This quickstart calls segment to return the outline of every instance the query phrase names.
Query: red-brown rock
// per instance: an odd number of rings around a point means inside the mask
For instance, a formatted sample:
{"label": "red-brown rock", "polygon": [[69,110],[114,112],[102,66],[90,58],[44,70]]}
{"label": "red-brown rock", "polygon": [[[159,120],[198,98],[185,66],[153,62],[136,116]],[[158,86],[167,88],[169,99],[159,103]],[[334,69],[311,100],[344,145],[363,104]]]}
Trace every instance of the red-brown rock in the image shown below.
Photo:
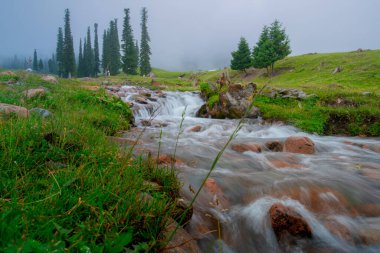
{"label": "red-brown rock", "polygon": [[[169,253],[199,253],[201,252],[196,242],[195,238],[192,238],[190,234],[184,229],[180,226],[179,228],[176,232],[171,240],[166,247],[162,252]],[[170,237],[172,233],[175,229],[177,225],[177,224],[174,220],[170,219],[166,228],[165,229],[165,237],[168,238]]]}
{"label": "red-brown rock", "polygon": [[279,203],[276,203],[270,208],[269,213],[272,227],[276,236],[279,241],[284,237],[288,236],[289,234],[293,236],[304,238],[312,238],[312,231],[309,225],[303,218],[303,217],[294,210]]}
{"label": "red-brown rock", "polygon": [[208,178],[205,183],[204,188],[211,196],[212,197],[209,202],[214,204],[216,206],[225,209],[229,207],[229,202],[228,200],[221,189],[214,178]]}
{"label": "red-brown rock", "polygon": [[272,160],[271,162],[275,168],[279,169],[283,169],[287,168],[292,169],[299,169],[304,168],[303,165],[295,163],[293,163],[283,160]]}
{"label": "red-brown rock", "polygon": [[180,165],[184,163],[178,159],[173,157],[173,156],[165,154],[158,156],[157,163],[160,165],[175,165],[179,166]]}
{"label": "red-brown rock", "polygon": [[283,145],[280,141],[276,140],[272,141],[269,141],[265,143],[265,147],[269,150],[275,152],[282,152],[283,150]]}
{"label": "red-brown rock", "polygon": [[352,234],[350,230],[347,227],[340,223],[335,221],[327,221],[324,225],[332,234],[341,239],[345,241],[349,242],[353,244],[354,243],[354,239]]}
{"label": "red-brown rock", "polygon": [[314,154],[315,152],[315,145],[313,141],[310,138],[301,136],[291,136],[286,139],[284,146],[284,151],[287,152],[305,154]]}
{"label": "red-brown rock", "polygon": [[243,153],[244,152],[249,151],[257,153],[260,153],[261,151],[261,146],[259,144],[253,143],[249,143],[245,144],[233,144],[231,145],[231,149],[237,152]]}
{"label": "red-brown rock", "polygon": [[198,125],[195,126],[190,129],[191,132],[200,132],[202,128],[202,126]]}

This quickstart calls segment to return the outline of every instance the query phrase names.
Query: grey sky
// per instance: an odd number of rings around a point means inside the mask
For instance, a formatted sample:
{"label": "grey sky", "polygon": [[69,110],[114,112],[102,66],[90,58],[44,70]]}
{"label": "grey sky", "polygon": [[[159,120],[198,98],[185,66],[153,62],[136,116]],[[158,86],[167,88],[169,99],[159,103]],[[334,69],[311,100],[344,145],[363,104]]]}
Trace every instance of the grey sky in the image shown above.
{"label": "grey sky", "polygon": [[379,30],[380,20],[380,0],[374,0],[106,0],[2,0],[0,11],[0,56],[25,55],[31,56],[35,47],[42,57],[49,57],[55,50],[57,28],[63,25],[64,8],[69,8],[71,12],[71,22],[76,54],[78,50],[79,38],[84,36],[88,25],[99,24],[99,38],[111,19],[118,18],[120,35],[124,8],[130,8],[133,28],[137,40],[140,36],[140,10],[145,5],[149,12],[148,27],[151,39],[152,55],[152,66],[174,70],[191,69],[207,69],[218,68],[229,65],[231,51],[235,50],[240,37],[244,35],[252,48],[258,37],[263,26],[271,23],[276,17],[283,23],[290,38],[293,55],[315,52],[351,51],[359,48],[380,49],[380,34]]}

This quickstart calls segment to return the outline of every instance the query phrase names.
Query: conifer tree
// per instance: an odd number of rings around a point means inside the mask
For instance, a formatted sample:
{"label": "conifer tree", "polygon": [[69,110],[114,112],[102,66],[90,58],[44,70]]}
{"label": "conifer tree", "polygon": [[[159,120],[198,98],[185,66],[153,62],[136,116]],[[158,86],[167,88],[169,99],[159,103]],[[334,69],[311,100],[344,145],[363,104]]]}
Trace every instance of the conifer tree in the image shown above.
{"label": "conifer tree", "polygon": [[86,40],[85,41],[84,46],[83,57],[83,61],[84,75],[87,76],[94,76],[94,56],[92,47],[91,42],[90,27],[88,27]]}
{"label": "conifer tree", "polygon": [[149,44],[150,40],[150,39],[147,28],[147,18],[148,18],[147,14],[147,10],[145,7],[142,9],[141,20],[141,26],[140,57],[140,75],[148,75],[151,71],[150,58],[151,52]]}
{"label": "conifer tree", "polygon": [[94,25],[94,75],[96,78],[99,72],[100,72],[99,67],[100,69],[100,63],[99,50],[98,33],[98,25],[96,22]]}
{"label": "conifer tree", "polygon": [[259,40],[253,49],[252,55],[253,57],[253,67],[258,68],[265,68],[267,69],[267,73],[269,76],[269,66],[271,66],[273,57],[273,49],[270,41],[269,34],[269,27],[265,26],[264,26],[263,30],[261,33]]}
{"label": "conifer tree", "polygon": [[51,74],[57,74],[57,65],[56,58],[54,54],[52,54],[52,58],[48,60],[48,72]]}
{"label": "conifer tree", "polygon": [[140,54],[139,45],[138,46],[138,41],[136,40],[135,44],[136,58],[137,66],[141,65],[140,64],[139,58]]}
{"label": "conifer tree", "polygon": [[116,20],[110,22],[110,26],[108,42],[109,43],[108,47],[109,53],[109,70],[111,75],[117,75],[121,66],[120,57],[120,46],[118,32],[117,23],[117,19],[114,19]]}
{"label": "conifer tree", "polygon": [[103,73],[106,74],[109,69],[109,34],[107,30],[104,30],[103,36],[103,40],[102,57],[102,63]]}
{"label": "conifer tree", "polygon": [[41,72],[43,72],[44,68],[44,65],[42,59],[40,59],[38,65],[38,70]]}
{"label": "conifer tree", "polygon": [[35,48],[33,56],[33,69],[34,71],[38,71],[39,70],[38,61],[37,52]]}
{"label": "conifer tree", "polygon": [[281,23],[276,20],[270,27],[264,26],[263,30],[260,36],[259,40],[253,50],[253,66],[257,68],[266,68],[269,77],[270,71],[273,74],[275,62],[284,58],[291,53],[288,36],[285,33],[285,29],[283,29]]}
{"label": "conifer tree", "polygon": [[131,28],[130,22],[130,18],[129,9],[124,9],[125,14],[123,26],[122,41],[123,42],[122,47],[123,54],[122,59],[122,64],[123,72],[127,74],[131,74],[133,75],[137,74],[138,63],[137,60],[138,56],[134,42],[133,33],[132,26]]}
{"label": "conifer tree", "polygon": [[80,39],[79,51],[78,64],[77,75],[78,77],[82,77],[84,76],[83,73],[83,54],[82,43],[82,39]]}
{"label": "conifer tree", "polygon": [[251,54],[248,43],[245,39],[246,38],[241,37],[238,47],[238,50],[231,53],[232,57],[231,64],[231,69],[236,70],[241,70],[246,71],[247,68],[251,67],[252,63]]}
{"label": "conifer tree", "polygon": [[57,73],[61,78],[63,74],[63,54],[64,56],[63,49],[64,42],[62,29],[60,26],[58,30],[57,41],[56,53],[57,69]]}
{"label": "conifer tree", "polygon": [[63,55],[63,67],[64,77],[70,77],[75,75],[76,66],[75,65],[75,56],[73,44],[73,39],[71,31],[70,22],[70,14],[69,9],[65,9],[64,28],[64,34]]}

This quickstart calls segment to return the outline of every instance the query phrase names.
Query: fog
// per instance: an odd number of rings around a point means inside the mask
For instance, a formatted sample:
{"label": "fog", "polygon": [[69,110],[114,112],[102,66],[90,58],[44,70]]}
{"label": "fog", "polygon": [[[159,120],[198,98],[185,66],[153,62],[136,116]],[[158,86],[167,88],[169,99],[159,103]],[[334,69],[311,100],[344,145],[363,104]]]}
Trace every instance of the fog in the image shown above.
{"label": "fog", "polygon": [[148,7],[148,29],[151,39],[152,56],[151,63],[156,67],[173,70],[183,70],[214,69],[229,66],[231,51],[235,50],[240,37],[245,37],[252,48],[257,41],[263,26],[272,23],[276,18],[282,22],[290,38],[293,55],[315,52],[326,52],[349,51],[359,49],[380,49],[379,14],[380,0],[221,0],[57,0],[3,0],[0,9],[0,57],[32,56],[35,48],[41,57],[50,57],[55,50],[57,30],[59,26],[63,26],[64,9],[69,7],[71,14],[71,22],[76,54],[78,50],[80,37],[84,37],[88,26],[92,27],[95,22],[99,24],[99,40],[111,19],[118,18],[119,37],[121,33],[124,8],[131,8],[131,20],[136,40],[140,38],[140,12],[142,7]]}

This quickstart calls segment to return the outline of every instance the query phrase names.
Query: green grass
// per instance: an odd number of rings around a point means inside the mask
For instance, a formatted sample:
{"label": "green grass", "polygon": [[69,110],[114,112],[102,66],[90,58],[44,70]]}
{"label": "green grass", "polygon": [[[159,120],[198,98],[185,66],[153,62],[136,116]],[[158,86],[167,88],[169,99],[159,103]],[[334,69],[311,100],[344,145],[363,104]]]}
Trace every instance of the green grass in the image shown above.
{"label": "green grass", "polygon": [[[89,91],[79,88],[83,83],[77,80],[59,80],[59,84],[50,84],[44,81],[37,75],[18,73],[21,85],[12,87],[0,86],[0,102],[24,106],[29,109],[36,107],[48,109],[54,116],[43,120],[39,115],[32,115],[27,119],[2,115],[0,121],[0,208],[0,252],[85,252],[89,251],[93,252],[156,251],[161,247],[163,238],[162,231],[168,218],[176,212],[173,203],[178,194],[179,185],[175,175],[171,170],[157,169],[154,163],[148,159],[126,157],[128,148],[124,151],[108,140],[107,136],[130,127],[131,110],[118,99],[109,97],[104,90],[96,91]],[[22,100],[22,91],[29,88],[44,86],[49,92],[44,96],[28,100]],[[164,186],[158,191],[147,185],[144,181],[152,181]],[[154,198],[150,201],[145,201],[138,195],[142,193],[150,193]]]}

